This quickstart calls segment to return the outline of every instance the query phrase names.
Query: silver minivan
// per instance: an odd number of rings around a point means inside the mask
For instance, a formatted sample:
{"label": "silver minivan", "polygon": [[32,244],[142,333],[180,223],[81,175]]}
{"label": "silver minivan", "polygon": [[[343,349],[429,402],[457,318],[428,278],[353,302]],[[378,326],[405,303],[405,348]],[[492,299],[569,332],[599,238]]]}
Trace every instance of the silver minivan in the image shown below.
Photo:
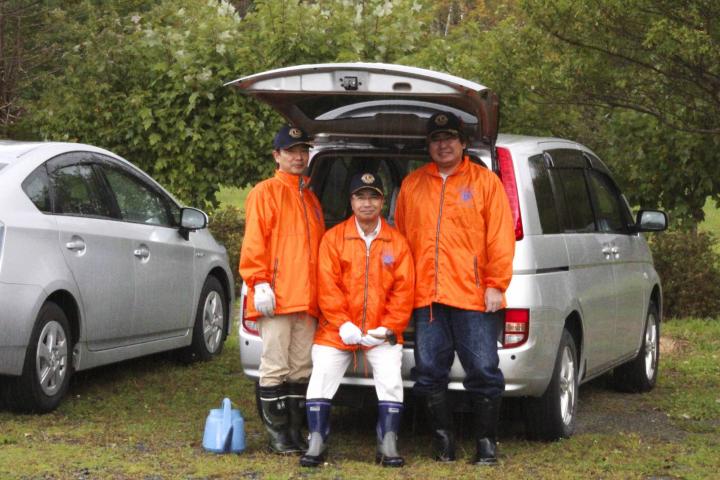
{"label": "silver minivan", "polygon": [[[424,69],[389,64],[349,63],[296,66],[257,74],[230,82],[242,92],[268,104],[288,120],[316,137],[308,174],[322,205],[328,229],[350,215],[348,184],[354,173],[371,170],[381,176],[386,192],[385,216],[392,224],[397,196],[403,177],[429,160],[424,141],[427,118],[439,111],[450,111],[463,119],[470,159],[496,172],[502,180],[514,217],[516,248],[503,332],[498,340],[500,363],[506,382],[505,396],[521,398],[528,438],[550,440],[571,436],[575,425],[579,384],[611,371],[614,384],[622,391],[648,391],[654,387],[658,375],[659,333],[662,305],[662,290],[643,231],[663,231],[668,223],[664,212],[641,209],[635,217],[604,163],[589,148],[569,140],[498,134],[498,96],[486,87],[464,79]],[[240,357],[246,375],[257,379],[261,345],[255,323],[243,318],[245,295],[240,313]],[[413,386],[413,326],[407,331],[402,370],[406,388]],[[372,387],[360,357],[358,366],[345,374],[344,385]],[[462,391],[463,370],[457,358],[451,372],[450,390]]]}
{"label": "silver minivan", "polygon": [[187,360],[209,359],[220,354],[226,337],[234,294],[233,277],[225,248],[217,243],[207,229],[207,215],[198,209],[184,208],[153,179],[133,165],[109,151],[89,145],[53,142],[0,142],[0,393],[13,405],[21,409],[44,412],[56,408],[66,393],[73,372],[161,351],[180,349]]}

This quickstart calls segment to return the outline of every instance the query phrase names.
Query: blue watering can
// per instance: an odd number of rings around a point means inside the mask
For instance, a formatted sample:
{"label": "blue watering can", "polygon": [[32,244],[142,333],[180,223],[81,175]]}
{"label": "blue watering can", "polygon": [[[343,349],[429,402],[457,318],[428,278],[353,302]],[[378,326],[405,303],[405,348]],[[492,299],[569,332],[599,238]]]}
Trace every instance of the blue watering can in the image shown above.
{"label": "blue watering can", "polygon": [[216,453],[241,453],[245,448],[245,442],[244,421],[239,410],[231,408],[231,402],[229,398],[224,398],[221,409],[211,409],[206,421],[203,439],[203,448],[208,451]]}

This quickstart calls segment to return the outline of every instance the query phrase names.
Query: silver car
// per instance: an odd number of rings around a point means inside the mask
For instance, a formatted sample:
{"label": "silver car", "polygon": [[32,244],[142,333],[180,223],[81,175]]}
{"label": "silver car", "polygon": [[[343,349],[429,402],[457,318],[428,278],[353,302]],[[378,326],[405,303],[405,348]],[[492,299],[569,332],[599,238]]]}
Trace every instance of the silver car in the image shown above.
{"label": "silver car", "polygon": [[233,295],[233,278],[225,249],[206,231],[207,217],[201,210],[181,207],[158,183],[130,163],[108,151],[88,145],[64,143],[4,142],[0,142],[0,371],[2,392],[18,408],[44,412],[56,408],[67,390],[72,372],[162,351],[180,348],[187,359],[209,359],[220,353],[227,334]]}
{"label": "silver car", "polygon": [[[505,396],[521,398],[528,437],[548,440],[571,436],[575,427],[578,385],[612,370],[615,386],[625,391],[647,391],[654,387],[658,375],[659,331],[662,307],[661,285],[642,231],[663,231],[668,221],[663,211],[640,210],[635,218],[604,163],[589,148],[569,140],[498,134],[498,97],[486,87],[454,76],[416,68],[383,64],[354,63],[298,66],[257,74],[230,82],[242,92],[269,104],[287,119],[316,137],[309,171],[312,187],[321,201],[328,228],[350,216],[348,182],[354,173],[369,170],[380,175],[386,190],[386,218],[393,223],[395,203],[403,177],[429,160],[424,139],[427,118],[438,111],[450,111],[463,119],[470,158],[500,175],[514,215],[516,242],[513,278],[508,290],[504,329],[498,341],[500,364],[506,380]],[[257,378],[261,347],[255,323],[243,318],[240,310],[240,356],[246,376]],[[402,369],[406,388],[413,385],[413,339],[411,326],[406,336]],[[372,386],[359,356],[359,366],[346,373],[345,386]],[[457,358],[451,372],[450,390],[462,391],[463,370]]]}

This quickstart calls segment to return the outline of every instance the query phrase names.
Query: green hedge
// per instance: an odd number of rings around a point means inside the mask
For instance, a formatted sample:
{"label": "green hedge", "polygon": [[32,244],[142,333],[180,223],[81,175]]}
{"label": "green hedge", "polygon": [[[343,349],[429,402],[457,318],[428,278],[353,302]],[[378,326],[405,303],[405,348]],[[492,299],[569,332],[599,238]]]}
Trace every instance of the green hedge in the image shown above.
{"label": "green hedge", "polygon": [[662,280],[665,317],[720,317],[720,257],[713,248],[718,239],[710,233],[698,232],[673,231],[650,236],[650,243],[656,268]]}
{"label": "green hedge", "polygon": [[209,213],[210,218],[209,229],[217,241],[224,245],[228,253],[230,266],[233,271],[235,282],[236,292],[238,292],[242,282],[238,270],[240,250],[244,233],[244,215],[242,210],[234,206],[228,206],[226,205]]}

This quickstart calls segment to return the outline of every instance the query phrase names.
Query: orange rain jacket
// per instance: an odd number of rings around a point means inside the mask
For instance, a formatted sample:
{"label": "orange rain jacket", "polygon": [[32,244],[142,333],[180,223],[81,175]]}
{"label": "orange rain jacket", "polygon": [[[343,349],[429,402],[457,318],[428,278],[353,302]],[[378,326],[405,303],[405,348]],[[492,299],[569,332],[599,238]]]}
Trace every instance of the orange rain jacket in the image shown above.
{"label": "orange rain jacket", "polygon": [[434,302],[468,310],[485,311],[485,289],[492,286],[504,293],[511,281],[515,239],[512,217],[507,196],[499,179],[491,170],[473,163],[466,156],[454,173],[443,182],[435,163],[431,162],[408,175],[403,182],[398,197],[395,217],[396,227],[406,236],[415,260],[416,277],[415,308],[424,307]]}
{"label": "orange rain jacket", "polygon": [[262,315],[254,309],[254,285],[266,282],[271,285],[276,297],[275,314],[286,314],[306,311],[311,315],[318,317],[316,276],[318,247],[325,229],[321,206],[316,196],[305,187],[308,183],[308,178],[277,170],[274,177],[258,183],[249,193],[246,203],[246,224],[239,265],[239,273],[248,287],[247,308],[247,318],[256,318]]}
{"label": "orange rain jacket", "polygon": [[315,336],[314,343],[333,347],[344,350],[356,350],[364,346],[343,344],[339,332],[340,326],[350,320],[361,328],[363,334],[382,325],[395,333],[399,344],[403,342],[402,333],[407,326],[413,309],[414,271],[412,257],[406,241],[399,232],[383,220],[379,234],[372,242],[369,253],[364,240],[358,232],[354,215],[347,220],[330,229],[323,238],[320,246],[318,275],[319,303],[322,313]]}

